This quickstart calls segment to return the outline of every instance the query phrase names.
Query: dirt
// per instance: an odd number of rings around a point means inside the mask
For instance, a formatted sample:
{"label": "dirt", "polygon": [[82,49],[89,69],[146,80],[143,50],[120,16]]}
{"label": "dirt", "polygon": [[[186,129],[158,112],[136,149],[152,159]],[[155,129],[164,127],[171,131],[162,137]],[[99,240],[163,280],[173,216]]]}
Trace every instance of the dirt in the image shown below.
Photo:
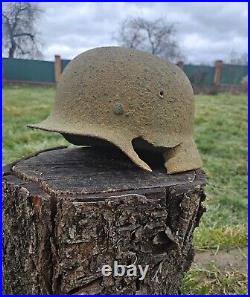
{"label": "dirt", "polygon": [[243,273],[247,273],[247,248],[236,248],[238,249],[226,250],[218,250],[220,251],[212,250],[200,252],[196,252],[196,253],[194,261],[194,266],[195,264],[199,267],[207,267],[211,265],[211,264],[215,264],[218,269],[222,271],[235,271],[235,270],[239,271]]}

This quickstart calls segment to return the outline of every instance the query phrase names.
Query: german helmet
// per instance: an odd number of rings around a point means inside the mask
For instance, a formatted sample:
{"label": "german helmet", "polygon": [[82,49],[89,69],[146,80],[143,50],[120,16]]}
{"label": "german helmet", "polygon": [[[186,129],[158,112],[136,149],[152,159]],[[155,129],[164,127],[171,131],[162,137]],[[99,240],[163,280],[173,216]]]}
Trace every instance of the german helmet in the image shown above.
{"label": "german helmet", "polygon": [[120,148],[132,161],[143,169],[151,171],[149,165],[138,156],[133,144],[137,140],[148,144],[153,148],[161,148],[164,159],[164,166],[170,174],[199,168],[203,165],[193,139],[194,97],[192,87],[184,72],[175,65],[151,54],[137,50],[119,47],[101,47],[84,52],[72,60],[66,67],[57,86],[54,105],[51,113],[46,120],[34,125],[29,125],[29,127],[61,133],[69,142],[80,145],[85,145],[91,143],[106,142],[111,143]]}

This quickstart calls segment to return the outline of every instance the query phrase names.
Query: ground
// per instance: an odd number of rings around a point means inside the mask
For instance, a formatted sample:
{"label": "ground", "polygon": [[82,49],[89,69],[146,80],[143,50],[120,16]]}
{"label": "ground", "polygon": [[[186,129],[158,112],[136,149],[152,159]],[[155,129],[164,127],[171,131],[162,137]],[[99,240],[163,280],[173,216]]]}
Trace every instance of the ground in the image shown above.
{"label": "ground", "polygon": [[[246,269],[247,241],[247,95],[234,96],[226,93],[214,96],[196,95],[195,139],[204,162],[204,168],[208,177],[206,190],[207,196],[206,206],[208,211],[203,215],[202,220],[194,235],[194,243],[197,254],[194,265],[186,275],[183,286],[183,293],[188,294],[247,294],[247,273]],[[69,144],[59,135],[26,128],[27,124],[39,122],[47,116],[52,105],[55,92],[54,87],[42,87],[12,86],[3,88],[3,163],[5,164],[36,151],[55,146]]]}

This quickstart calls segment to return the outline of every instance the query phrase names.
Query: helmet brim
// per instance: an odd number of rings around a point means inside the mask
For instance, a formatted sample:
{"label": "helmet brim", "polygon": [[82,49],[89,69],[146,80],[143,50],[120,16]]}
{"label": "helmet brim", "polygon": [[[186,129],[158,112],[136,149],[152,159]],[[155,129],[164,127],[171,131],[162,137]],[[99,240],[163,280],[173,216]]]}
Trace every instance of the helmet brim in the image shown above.
{"label": "helmet brim", "polygon": [[192,137],[188,137],[183,140],[183,142],[176,146],[167,150],[164,154],[165,163],[164,165],[166,168],[168,173],[171,174],[179,172],[183,172],[185,171],[197,169],[202,167],[202,160],[199,153],[193,138]]}
{"label": "helmet brim", "polygon": [[62,129],[62,123],[57,123],[49,118],[37,124],[31,124],[27,125],[28,127],[41,130],[55,132],[63,134],[70,134],[82,136],[96,137],[102,139],[106,140],[110,142],[121,149],[133,162],[143,169],[152,172],[152,170],[138,155],[134,149],[132,143],[133,137],[126,134],[125,138],[121,132],[119,134],[104,128],[104,126],[100,131],[100,128],[93,126],[95,125],[86,126],[80,130],[73,126],[67,125],[67,127],[64,126]]}
{"label": "helmet brim", "polygon": [[[124,134],[119,130],[119,134],[112,130],[108,129],[105,127],[100,128],[93,125],[85,126],[77,130],[76,125],[69,125],[67,122],[67,126],[59,121],[57,122],[49,117],[40,123],[28,125],[28,127],[42,130],[55,132],[63,134],[70,134],[82,136],[96,137],[97,138],[109,141],[110,142],[121,149],[133,162],[143,169],[152,172],[151,168],[140,158],[134,149],[132,142],[134,135],[128,135],[128,133]],[[166,151],[163,155],[165,160],[165,164],[164,165],[167,170],[167,173],[172,174],[185,171],[197,169],[202,167],[202,161],[192,136],[187,136],[182,142],[178,144],[173,147],[168,147],[169,140],[166,140],[166,143],[160,144],[164,147],[166,144]]]}

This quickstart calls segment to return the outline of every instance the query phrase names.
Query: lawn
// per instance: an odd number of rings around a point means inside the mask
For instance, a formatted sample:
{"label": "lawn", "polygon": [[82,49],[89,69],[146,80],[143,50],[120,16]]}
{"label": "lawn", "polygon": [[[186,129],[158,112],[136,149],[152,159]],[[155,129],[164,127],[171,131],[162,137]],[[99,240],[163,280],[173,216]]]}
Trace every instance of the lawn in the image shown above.
{"label": "lawn", "polygon": [[[226,249],[243,248],[247,246],[247,95],[241,95],[235,96],[224,93],[214,96],[196,95],[195,137],[198,147],[204,162],[204,169],[207,175],[207,185],[206,189],[207,197],[206,205],[207,211],[203,217],[199,228],[195,231],[194,242],[196,250],[212,249],[216,251]],[[55,91],[54,87],[36,87],[14,86],[3,88],[3,164],[8,163],[16,159],[42,149],[68,144],[59,134],[27,129],[26,125],[30,123],[36,123],[45,118],[48,114],[53,101]],[[184,293],[200,294],[205,293],[214,294],[247,293],[247,279],[245,274],[238,271],[228,272],[218,272],[214,267],[210,270],[197,267],[193,267],[186,276],[183,288]]]}

